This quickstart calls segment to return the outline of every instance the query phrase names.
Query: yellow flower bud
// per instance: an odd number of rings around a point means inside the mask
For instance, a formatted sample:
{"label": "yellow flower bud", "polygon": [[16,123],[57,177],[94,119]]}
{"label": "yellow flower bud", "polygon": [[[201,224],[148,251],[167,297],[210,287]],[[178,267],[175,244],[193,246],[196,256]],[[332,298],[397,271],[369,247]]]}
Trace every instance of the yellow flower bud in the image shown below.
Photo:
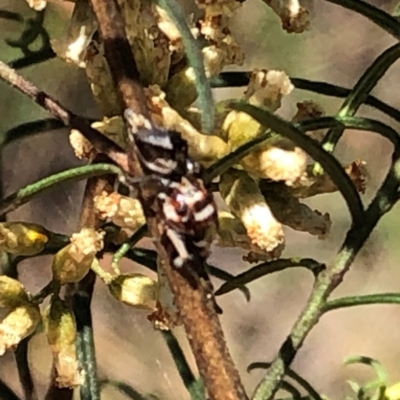
{"label": "yellow flower bud", "polygon": [[191,67],[187,67],[176,74],[172,76],[169,80],[165,90],[166,95],[166,99],[171,106],[175,109],[180,110],[184,109],[192,104],[196,101],[197,96],[197,92],[195,82],[195,75],[193,70]]}
{"label": "yellow flower bud", "polygon": [[385,389],[384,395],[385,399],[390,400],[399,400],[400,398],[400,382],[397,383]]}
{"label": "yellow flower bud", "polygon": [[23,285],[18,281],[7,276],[3,275],[0,278],[0,307],[6,308],[15,307],[23,303],[28,302],[28,295]]}
{"label": "yellow flower bud", "polygon": [[43,320],[48,342],[52,352],[56,374],[55,379],[59,387],[66,387],[70,388],[78,386],[82,383],[82,376],[80,372],[76,352],[76,335],[77,331],[75,318],[73,312],[64,301],[57,297],[53,297],[49,307],[45,312]]}
{"label": "yellow flower bud", "polygon": [[43,227],[37,224],[21,222],[7,222],[3,223],[0,223],[0,251],[3,251],[17,255],[26,256],[32,256],[38,254],[43,251],[49,239],[49,232]]}
{"label": "yellow flower bud", "polygon": [[78,233],[72,235],[70,244],[61,249],[54,257],[52,265],[53,277],[57,281],[62,285],[68,283],[72,283],[80,281],[88,272],[98,251],[102,249],[103,245],[103,239],[104,233],[100,233],[88,228],[84,228]]}
{"label": "yellow flower bud", "polygon": [[2,355],[9,349],[13,348],[19,344],[21,340],[33,333],[41,319],[39,306],[28,303],[15,308],[9,312],[0,324],[0,355]]}
{"label": "yellow flower bud", "polygon": [[124,303],[124,304],[138,308],[155,310],[154,309],[156,305],[158,287],[157,282],[142,274],[133,273],[126,275],[121,275],[112,280],[108,287],[111,294],[118,300]]}

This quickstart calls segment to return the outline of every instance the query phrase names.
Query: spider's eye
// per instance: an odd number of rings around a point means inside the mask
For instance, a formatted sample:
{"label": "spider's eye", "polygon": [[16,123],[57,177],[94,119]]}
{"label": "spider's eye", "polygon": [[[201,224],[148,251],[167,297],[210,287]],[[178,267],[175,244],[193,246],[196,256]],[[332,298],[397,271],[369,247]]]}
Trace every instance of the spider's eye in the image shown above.
{"label": "spider's eye", "polygon": [[172,204],[176,214],[182,217],[186,215],[188,211],[188,206],[186,201],[185,200],[184,196],[178,193],[173,199]]}

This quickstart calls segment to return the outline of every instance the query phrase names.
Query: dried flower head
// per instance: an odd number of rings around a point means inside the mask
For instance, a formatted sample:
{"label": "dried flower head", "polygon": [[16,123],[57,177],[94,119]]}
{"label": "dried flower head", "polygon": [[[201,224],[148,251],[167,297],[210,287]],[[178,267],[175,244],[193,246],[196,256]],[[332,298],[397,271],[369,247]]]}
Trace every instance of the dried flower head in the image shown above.
{"label": "dried flower head", "polygon": [[71,129],[70,133],[69,138],[70,143],[74,151],[76,157],[80,159],[84,159],[93,160],[97,153],[92,144],[77,130]]}
{"label": "dried flower head", "polygon": [[89,3],[85,1],[77,1],[65,32],[59,39],[53,40],[51,42],[52,47],[57,56],[66,61],[74,64],[80,68],[85,68],[86,66],[85,60],[87,49],[92,39],[93,34],[97,28],[97,22],[92,9]]}
{"label": "dried flower head", "polygon": [[93,229],[88,228],[84,228],[78,233],[76,233],[71,236],[71,243],[59,251],[54,257],[52,265],[53,276],[55,280],[62,284],[78,282],[87,274],[93,262],[97,252],[103,248],[103,242],[104,232],[98,232]]}
{"label": "dried flower head", "polygon": [[113,279],[108,286],[110,292],[117,300],[122,302],[127,305],[137,308],[155,310],[156,305],[158,286],[157,282],[144,275],[135,273],[124,275],[120,275]]}
{"label": "dried flower head", "polygon": [[115,192],[109,193],[103,191],[101,195],[96,196],[94,200],[96,210],[98,211],[102,219],[109,219],[116,225],[122,228],[128,228],[135,231],[145,224],[145,220],[142,207],[139,200],[131,198],[132,197],[123,196]]}
{"label": "dried flower head", "polygon": [[199,8],[204,11],[203,17],[199,20],[200,30],[201,33],[209,43],[209,46],[204,47],[203,51],[204,59],[204,63],[206,70],[210,76],[215,76],[219,74],[226,65],[243,65],[244,59],[244,54],[240,47],[232,35],[229,26],[229,20],[232,16],[234,11],[241,6],[240,2],[233,0],[215,0],[211,1],[205,0],[195,0]]}
{"label": "dried flower head", "polygon": [[47,339],[51,349],[55,368],[55,380],[59,388],[73,388],[83,384],[83,377],[80,371],[76,351],[76,337],[77,331],[75,318],[72,311],[64,301],[57,297],[53,296],[49,306],[44,314],[43,319]]}
{"label": "dried flower head", "polygon": [[244,158],[241,162],[242,167],[259,178],[268,179],[275,181],[283,181],[286,185],[291,186],[297,182],[301,181],[305,175],[307,164],[307,154],[301,149],[293,145],[289,140],[282,139],[275,142],[273,146],[267,146],[253,152]]}
{"label": "dried flower head", "polygon": [[213,161],[226,155],[229,149],[226,143],[222,139],[217,136],[211,135],[205,135],[201,133],[189,122],[184,118],[165,101],[165,93],[156,85],[152,85],[146,92],[148,98],[153,120],[159,125],[168,130],[174,130],[180,133],[183,139],[187,141],[189,148],[189,154],[195,161],[202,162]]}
{"label": "dried flower head", "polygon": [[264,70],[254,69],[250,76],[250,81],[245,92],[245,99],[251,104],[260,107],[267,108],[272,111],[275,111],[281,107],[281,103],[283,96],[287,96],[293,91],[294,87],[286,73],[282,71],[274,70],[270,70],[262,69]]}
{"label": "dried flower head", "polygon": [[[276,251],[269,252],[265,248],[261,248],[256,242],[253,242],[247,233],[246,229],[242,222],[232,214],[228,212],[223,211],[218,213],[218,228],[217,232],[218,236],[217,246],[222,247],[226,247],[241,248],[248,251],[252,256],[252,260],[255,259],[258,261],[270,261],[276,258],[281,254],[282,250],[281,246],[277,247]],[[249,256],[246,256],[246,261],[249,261]]]}
{"label": "dried flower head", "polygon": [[275,13],[279,16],[282,22],[282,28],[289,33],[301,33],[308,29],[310,23],[309,18],[309,11],[301,6],[300,5],[298,0],[263,0],[266,4],[270,6]]}
{"label": "dried flower head", "polygon": [[266,252],[276,257],[279,256],[284,246],[284,235],[281,223],[276,220],[262,194],[257,183],[244,171],[239,171],[231,170],[222,175],[219,186],[221,195],[232,212],[243,223],[250,241]]}
{"label": "dried flower head", "polygon": [[32,8],[37,11],[41,11],[46,7],[47,3],[47,1],[45,0],[26,0],[26,1],[31,9]]}
{"label": "dried flower head", "polygon": [[277,187],[273,190],[263,190],[263,194],[274,215],[283,224],[295,230],[309,233],[316,236],[320,239],[324,239],[329,234],[331,226],[331,220],[328,213],[323,214],[317,210],[313,210],[307,205],[302,203],[291,195],[289,190],[284,187],[279,188]]}
{"label": "dried flower head", "polygon": [[[293,118],[292,117],[292,122],[299,122],[321,117],[325,115],[325,111],[322,106],[311,100],[307,100],[309,101],[298,102],[296,106],[297,106],[297,112]],[[306,132],[307,135],[315,140],[320,141],[324,138],[326,130],[315,130],[313,131]]]}
{"label": "dried flower head", "polygon": [[3,355],[7,350],[15,348],[23,339],[31,335],[35,330],[38,324],[41,320],[41,316],[39,306],[27,303],[19,306],[11,310],[0,323],[0,355]]}

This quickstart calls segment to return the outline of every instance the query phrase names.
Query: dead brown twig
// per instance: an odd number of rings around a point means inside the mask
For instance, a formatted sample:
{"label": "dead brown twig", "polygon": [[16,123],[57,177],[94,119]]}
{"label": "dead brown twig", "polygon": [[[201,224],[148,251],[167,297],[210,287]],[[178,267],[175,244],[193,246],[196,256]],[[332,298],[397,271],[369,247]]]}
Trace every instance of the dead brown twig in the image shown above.
{"label": "dead brown twig", "polygon": [[0,61],[0,78],[8,83],[33,100],[40,106],[44,108],[55,117],[59,119],[66,125],[81,132],[92,144],[98,152],[104,154],[117,164],[122,170],[127,171],[128,167],[127,154],[119,146],[96,130],[92,128],[88,122],[83,118],[75,114],[64,107],[45,92],[41,91],[33,84],[26,80],[13,69],[8,66],[4,62]]}

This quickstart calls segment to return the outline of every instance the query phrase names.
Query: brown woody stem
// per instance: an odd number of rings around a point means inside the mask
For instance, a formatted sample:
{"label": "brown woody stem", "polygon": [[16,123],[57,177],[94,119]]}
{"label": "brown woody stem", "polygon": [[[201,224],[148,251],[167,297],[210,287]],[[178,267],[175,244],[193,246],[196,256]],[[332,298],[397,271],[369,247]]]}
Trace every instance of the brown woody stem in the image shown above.
{"label": "brown woody stem", "polygon": [[[195,288],[177,271],[171,267],[169,257],[165,249],[160,244],[159,216],[151,211],[151,206],[139,189],[139,198],[142,203],[149,229],[153,238],[166,275],[175,298],[175,303],[179,310],[181,319],[183,323],[201,375],[211,400],[246,400],[247,398],[238,373],[230,356],[219,320],[214,307],[214,303],[209,300],[209,291],[201,285]],[[98,21],[100,32],[103,38],[105,54],[123,109],[131,109],[136,113],[149,117],[143,89],[139,81],[139,75],[130,46],[125,34],[125,24],[115,1],[111,0],[90,0]],[[137,163],[132,162],[130,174],[138,177]]]}

